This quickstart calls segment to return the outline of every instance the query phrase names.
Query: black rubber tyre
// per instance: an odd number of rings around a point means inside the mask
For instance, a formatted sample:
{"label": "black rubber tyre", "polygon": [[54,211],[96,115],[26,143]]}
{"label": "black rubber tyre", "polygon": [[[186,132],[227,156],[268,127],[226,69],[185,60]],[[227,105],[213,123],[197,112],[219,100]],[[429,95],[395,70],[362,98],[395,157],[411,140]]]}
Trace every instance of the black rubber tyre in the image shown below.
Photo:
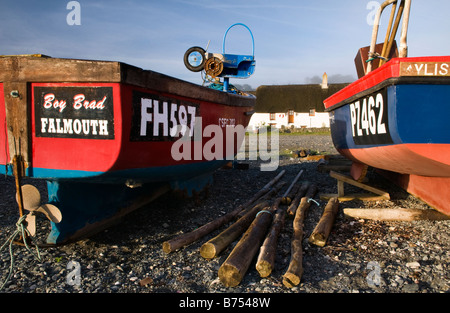
{"label": "black rubber tyre", "polygon": [[[203,70],[205,62],[206,62],[205,54],[205,50],[203,48],[199,47],[191,47],[185,52],[184,57],[184,63],[187,68],[191,71],[196,72]],[[194,52],[196,52],[200,54],[202,59],[200,63],[196,65],[195,66],[189,63],[189,56]]]}

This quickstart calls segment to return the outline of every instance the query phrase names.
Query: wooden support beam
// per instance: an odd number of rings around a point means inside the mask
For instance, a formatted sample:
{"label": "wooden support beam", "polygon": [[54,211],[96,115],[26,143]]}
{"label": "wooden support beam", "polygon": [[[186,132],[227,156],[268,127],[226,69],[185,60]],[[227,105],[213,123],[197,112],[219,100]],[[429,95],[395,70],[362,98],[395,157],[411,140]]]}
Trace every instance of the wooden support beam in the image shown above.
{"label": "wooden support beam", "polygon": [[350,177],[350,176],[339,173],[332,171],[331,170],[330,175],[331,177],[335,178],[339,181],[341,181],[347,183],[365,190],[376,194],[386,198],[388,201],[390,198],[389,193],[385,192],[385,191],[378,188],[373,187],[361,182],[359,182]]}
{"label": "wooden support beam", "polygon": [[[367,201],[374,200],[389,200],[390,196],[388,192],[380,189],[355,180],[350,176],[339,173],[330,170],[330,176],[337,179],[338,194],[325,194],[321,195],[321,199],[332,198],[337,197],[339,201],[347,201],[355,199],[359,199]],[[345,195],[344,188],[344,183],[347,183],[370,192],[374,194],[371,195],[351,194]],[[375,194],[376,196],[372,195]]]}
{"label": "wooden support beam", "polygon": [[[31,139],[31,108],[30,101],[31,97],[28,90],[29,84],[26,82],[18,82],[4,81],[3,84],[4,102],[5,106],[4,110],[6,115],[5,121],[7,126],[4,130],[2,135],[6,135],[9,148],[9,159],[6,160],[7,163],[12,161],[16,155],[20,155],[22,159],[23,164],[26,168],[30,167],[32,158]],[[19,75],[15,70],[15,75]]]}
{"label": "wooden support beam", "polygon": [[345,165],[335,164],[337,165],[329,164],[325,164],[321,163],[323,164],[319,164],[317,168],[319,172],[326,173],[326,172],[335,171],[350,171],[351,167],[351,165]]}
{"label": "wooden support beam", "polygon": [[329,200],[332,198],[339,198],[337,199],[341,202],[356,200],[367,201],[375,201],[386,200],[386,198],[385,197],[369,193],[357,193],[347,194],[342,196],[338,196],[338,194],[333,194],[323,193],[325,194],[320,194],[320,199],[323,200]]}
{"label": "wooden support beam", "polygon": [[323,173],[333,171],[339,171],[350,172],[352,163],[352,161],[341,156],[334,156],[332,155],[325,159],[322,159],[318,160],[317,170]]}

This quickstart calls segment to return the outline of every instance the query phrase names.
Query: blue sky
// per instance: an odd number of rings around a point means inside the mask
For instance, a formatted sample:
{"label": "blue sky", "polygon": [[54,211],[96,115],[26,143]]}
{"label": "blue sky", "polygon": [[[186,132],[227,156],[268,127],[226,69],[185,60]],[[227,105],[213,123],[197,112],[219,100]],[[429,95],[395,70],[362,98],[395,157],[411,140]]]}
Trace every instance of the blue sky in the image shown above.
{"label": "blue sky", "polygon": [[[339,77],[349,80],[356,78],[354,58],[359,48],[369,45],[373,27],[367,22],[374,10],[373,0],[281,0],[277,1],[255,0],[240,1],[234,0],[162,0],[158,1],[79,0],[81,25],[68,25],[66,18],[71,11],[66,8],[68,0],[33,1],[13,0],[0,0],[0,54],[42,53],[54,57],[120,61],[196,83],[201,83],[200,74],[188,71],[183,64],[184,51],[193,46],[206,46],[210,40],[209,51],[221,53],[223,36],[228,27],[235,23],[244,23],[251,29],[255,40],[256,72],[250,79],[231,81],[237,84],[249,84],[255,88],[260,85],[283,84],[306,84],[326,71],[331,79]],[[433,55],[448,55],[450,51],[450,41],[448,35],[450,28],[450,1],[426,0],[415,0],[412,4],[410,27],[408,39],[410,56]],[[250,35],[244,27],[234,27],[228,34],[226,43],[227,53],[250,54],[252,49]],[[384,38],[386,23],[383,19],[379,40]]]}

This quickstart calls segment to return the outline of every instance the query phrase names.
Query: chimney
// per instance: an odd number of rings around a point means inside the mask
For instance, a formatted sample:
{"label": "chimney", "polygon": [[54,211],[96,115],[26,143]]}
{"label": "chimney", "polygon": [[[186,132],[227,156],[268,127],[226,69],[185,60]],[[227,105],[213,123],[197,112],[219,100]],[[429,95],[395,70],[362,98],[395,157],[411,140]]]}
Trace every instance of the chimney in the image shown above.
{"label": "chimney", "polygon": [[323,78],[321,86],[322,86],[322,89],[328,89],[328,76],[326,72],[323,74]]}

